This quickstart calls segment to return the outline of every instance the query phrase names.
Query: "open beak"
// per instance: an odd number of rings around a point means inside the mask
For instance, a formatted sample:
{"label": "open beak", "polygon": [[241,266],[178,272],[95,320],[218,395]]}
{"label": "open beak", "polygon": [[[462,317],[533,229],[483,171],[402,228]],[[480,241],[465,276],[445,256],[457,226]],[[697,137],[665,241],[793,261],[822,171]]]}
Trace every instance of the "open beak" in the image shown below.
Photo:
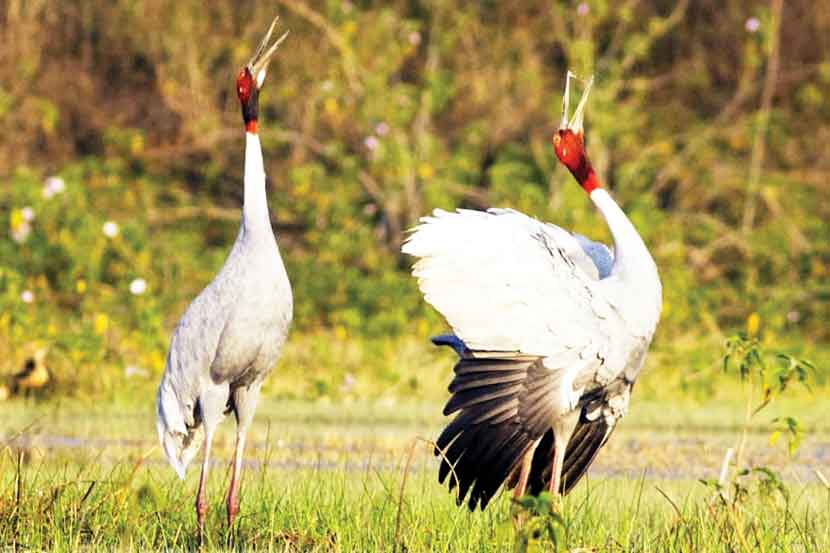
{"label": "open beak", "polygon": [[271,24],[267,33],[257,49],[255,53],[246,66],[257,83],[257,88],[261,87],[265,77],[269,63],[277,48],[289,33],[288,30],[269,47],[267,46],[275,28],[280,16],[276,16]]}
{"label": "open beak", "polygon": [[571,79],[581,80],[569,70],[567,73],[565,90],[563,98],[563,112],[559,130],[563,130],[568,129],[578,135],[582,135],[584,130],[583,126],[584,112],[588,97],[593,84],[593,75],[589,78],[573,116],[569,122],[570,84]]}

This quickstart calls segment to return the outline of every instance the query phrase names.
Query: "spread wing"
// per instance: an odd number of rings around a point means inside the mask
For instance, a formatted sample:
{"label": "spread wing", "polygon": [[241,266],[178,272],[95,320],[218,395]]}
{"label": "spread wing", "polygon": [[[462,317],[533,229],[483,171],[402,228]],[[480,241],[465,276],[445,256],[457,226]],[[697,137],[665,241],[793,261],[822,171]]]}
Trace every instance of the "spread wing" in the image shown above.
{"label": "spread wing", "polygon": [[423,218],[403,247],[403,252],[418,257],[413,270],[425,299],[445,317],[456,335],[472,350],[515,352],[543,357],[547,366],[559,370],[555,358],[563,354],[570,360],[577,351],[582,359],[607,359],[612,328],[620,320],[599,286],[599,270],[574,236],[558,227],[542,223],[515,211],[502,209],[485,212],[462,210],[453,213],[437,210],[431,216]]}
{"label": "spread wing", "polygon": [[461,504],[470,490],[469,507],[472,511],[479,504],[484,508],[533,443],[549,429],[552,413],[551,404],[543,399],[552,393],[557,380],[538,357],[529,356],[473,358],[468,356],[460,359],[454,370],[456,375],[449,388],[452,396],[444,408],[444,415],[458,413],[437,439],[436,452],[442,459],[439,471],[439,482],[443,483],[449,474],[449,490],[458,487],[457,504]]}
{"label": "spread wing", "polygon": [[[551,423],[555,415],[576,407],[562,392],[591,387],[598,374],[615,375],[625,363],[614,355],[610,338],[622,322],[606,298],[600,281],[609,275],[613,260],[607,247],[511,210],[436,212],[430,217],[424,217],[402,250],[419,258],[413,269],[425,298],[447,319],[455,334],[434,339],[436,344],[451,346],[461,358],[457,365],[444,415],[458,413],[438,438],[436,451],[442,458],[438,481],[449,479],[450,490],[458,486],[457,502],[461,503],[469,491],[469,508],[484,507],[537,441],[549,462],[552,444]],[[584,472],[609,432],[605,421],[584,418],[565,457],[569,488]],[[543,481],[546,467],[539,457],[531,474],[533,484]]]}

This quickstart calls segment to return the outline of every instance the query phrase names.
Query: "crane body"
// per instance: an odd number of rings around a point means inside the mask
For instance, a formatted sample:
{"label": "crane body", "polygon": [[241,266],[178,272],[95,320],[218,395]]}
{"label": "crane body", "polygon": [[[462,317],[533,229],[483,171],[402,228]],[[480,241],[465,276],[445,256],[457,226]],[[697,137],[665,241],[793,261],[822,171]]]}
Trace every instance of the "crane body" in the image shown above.
{"label": "crane body", "polygon": [[444,415],[457,413],[436,441],[436,454],[442,456],[438,480],[458,488],[459,505],[470,491],[469,508],[484,508],[505,481],[520,496],[545,490],[565,494],[578,482],[627,409],[633,384],[639,374],[660,315],[662,290],[657,268],[645,244],[623,211],[602,187],[584,151],[582,120],[590,85],[586,89],[570,123],[567,118],[570,72],[566,87],[563,122],[553,141],[557,156],[573,174],[607,222],[614,240],[613,252],[605,246],[509,209],[441,211],[423,218],[403,247],[403,252],[418,258],[412,270],[425,299],[445,317],[454,334],[434,339],[435,344],[451,346],[459,356]]}
{"label": "crane body", "polygon": [[202,445],[205,451],[195,509],[201,535],[207,510],[206,484],[213,433],[226,414],[233,413],[237,423],[237,436],[231,481],[227,500],[228,522],[230,526],[239,510],[239,477],[247,430],[253,418],[262,383],[277,361],[289,331],[293,310],[291,286],[271,226],[265,189],[266,181],[260,142],[257,132],[257,110],[258,90],[264,80],[268,62],[285,35],[263,54],[275,26],[276,19],[256,54],[239,75],[237,83],[246,129],[243,211],[238,236],[223,266],[215,278],[192,302],[178,323],[173,335],[157,397],[157,425],[159,437],[166,456],[180,478],[184,478],[187,467]]}

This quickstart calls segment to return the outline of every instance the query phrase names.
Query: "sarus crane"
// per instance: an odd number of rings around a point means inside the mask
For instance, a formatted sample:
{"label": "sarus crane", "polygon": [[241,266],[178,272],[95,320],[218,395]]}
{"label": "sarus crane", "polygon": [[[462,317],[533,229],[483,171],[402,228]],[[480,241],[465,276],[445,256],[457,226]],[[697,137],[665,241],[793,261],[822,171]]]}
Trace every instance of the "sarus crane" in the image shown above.
{"label": "sarus crane", "polygon": [[192,302],[178,323],[173,335],[157,397],[157,429],[164,452],[180,478],[184,478],[186,468],[203,442],[204,454],[195,507],[200,539],[207,511],[206,486],[212,441],[216,427],[226,414],[233,413],[238,424],[231,479],[227,496],[227,522],[230,527],[239,511],[239,487],[246,433],[252,421],[263,380],[277,361],[287,336],[292,317],[293,305],[291,288],[271,225],[266,196],[266,181],[258,129],[258,98],[270,60],[287,33],[268,46],[278,19],[273,22],[255,54],[239,73],[236,82],[245,127],[244,196],[240,229],[235,242],[223,266],[215,278]]}
{"label": "sarus crane", "polygon": [[441,456],[439,483],[449,477],[449,490],[458,487],[457,502],[460,506],[469,492],[468,508],[485,507],[504,482],[517,496],[547,490],[556,495],[566,495],[580,479],[627,410],[630,395],[658,323],[663,298],[656,264],[632,223],[600,183],[584,148],[583,116],[593,79],[589,81],[569,122],[571,72],[567,72],[562,121],[552,140],[557,159],[568,169],[603,216],[613,237],[614,249],[510,209],[436,211],[421,219],[401,250],[417,258],[412,270],[425,299],[444,316],[453,333],[433,338],[434,344],[451,346],[459,356],[444,415],[456,414],[437,439],[435,454]]}

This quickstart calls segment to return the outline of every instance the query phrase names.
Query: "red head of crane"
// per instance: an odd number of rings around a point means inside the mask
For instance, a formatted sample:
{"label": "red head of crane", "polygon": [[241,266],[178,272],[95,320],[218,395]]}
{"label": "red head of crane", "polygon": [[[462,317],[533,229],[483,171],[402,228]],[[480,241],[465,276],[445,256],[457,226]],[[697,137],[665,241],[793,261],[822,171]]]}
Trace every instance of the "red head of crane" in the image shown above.
{"label": "red head of crane", "polygon": [[560,161],[572,174],[585,191],[590,193],[601,185],[587,156],[584,146],[584,137],[583,122],[585,105],[593,82],[593,78],[588,82],[580,102],[570,123],[567,118],[570,95],[570,82],[573,76],[571,72],[568,72],[563,102],[563,118],[558,131],[554,134],[552,139],[555,153]]}
{"label": "red head of crane", "polygon": [[289,33],[285,33],[266,50],[268,43],[275,28],[278,17],[272,23],[264,39],[251,59],[240,71],[237,77],[237,92],[241,105],[246,131],[253,134],[257,134],[258,108],[258,93],[264,82],[270,61],[277,48]]}

